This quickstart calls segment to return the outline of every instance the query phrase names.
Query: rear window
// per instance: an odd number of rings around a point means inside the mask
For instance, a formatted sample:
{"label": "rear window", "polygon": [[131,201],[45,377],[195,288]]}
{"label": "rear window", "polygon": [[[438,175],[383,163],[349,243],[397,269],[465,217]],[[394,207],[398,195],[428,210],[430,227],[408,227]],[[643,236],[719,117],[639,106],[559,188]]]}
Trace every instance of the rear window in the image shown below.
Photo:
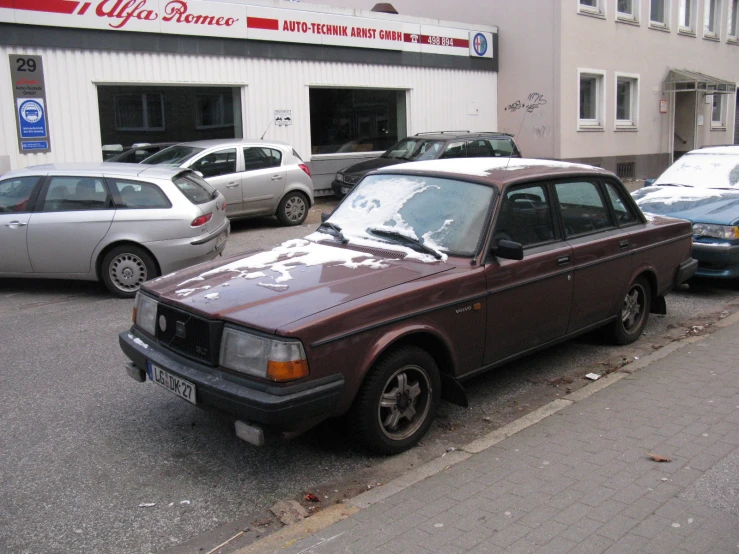
{"label": "rear window", "polygon": [[186,173],[177,175],[172,181],[180,191],[194,204],[203,204],[213,199],[217,194],[216,190],[203,179],[194,173]]}

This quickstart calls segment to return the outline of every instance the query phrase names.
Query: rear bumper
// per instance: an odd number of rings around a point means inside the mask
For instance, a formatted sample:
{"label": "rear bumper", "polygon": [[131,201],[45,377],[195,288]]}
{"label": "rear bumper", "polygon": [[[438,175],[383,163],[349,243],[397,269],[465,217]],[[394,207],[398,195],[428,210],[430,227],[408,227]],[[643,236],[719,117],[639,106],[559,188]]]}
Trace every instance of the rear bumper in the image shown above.
{"label": "rear bumper", "polygon": [[[225,248],[230,231],[230,221],[226,220],[224,224],[214,231],[194,240],[191,238],[145,243],[145,246],[150,249],[156,258],[161,270],[162,275],[187,267],[210,260],[222,253]],[[217,240],[225,234],[225,239],[219,245]]]}
{"label": "rear bumper", "polygon": [[[203,409],[219,412],[239,419],[289,431],[303,429],[307,422],[319,420],[331,416],[338,405],[344,386],[343,376],[339,374],[325,378],[293,385],[277,386],[225,372],[220,369],[201,364],[163,349],[150,337],[138,336],[134,328],[119,334],[119,343],[122,350],[135,366],[146,374],[148,380],[152,380],[150,364],[155,365],[178,377],[194,384],[196,389],[197,406]],[[131,371],[127,370],[131,376],[135,378]]]}
{"label": "rear bumper", "polygon": [[690,258],[681,263],[678,269],[673,285],[675,287],[682,284],[695,275],[699,265],[698,260]]}
{"label": "rear bumper", "polygon": [[706,277],[732,279],[739,278],[739,245],[731,245],[727,243],[709,243],[693,242],[692,255],[698,262],[697,276]]}

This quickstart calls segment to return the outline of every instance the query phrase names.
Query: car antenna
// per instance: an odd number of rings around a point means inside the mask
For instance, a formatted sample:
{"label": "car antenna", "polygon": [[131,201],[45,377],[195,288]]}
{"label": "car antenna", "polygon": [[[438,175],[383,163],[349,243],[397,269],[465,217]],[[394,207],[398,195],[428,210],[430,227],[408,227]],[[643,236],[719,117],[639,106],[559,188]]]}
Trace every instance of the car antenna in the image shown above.
{"label": "car antenna", "polygon": [[524,113],[518,132],[514,135],[514,149],[513,147],[510,154],[509,154],[507,162],[505,168],[507,170],[509,164],[514,152],[515,145],[515,141],[520,133],[528,111],[527,109]]}
{"label": "car antenna", "polygon": [[264,137],[274,121],[275,120],[271,120],[264,132],[260,138],[260,140],[263,140]]}

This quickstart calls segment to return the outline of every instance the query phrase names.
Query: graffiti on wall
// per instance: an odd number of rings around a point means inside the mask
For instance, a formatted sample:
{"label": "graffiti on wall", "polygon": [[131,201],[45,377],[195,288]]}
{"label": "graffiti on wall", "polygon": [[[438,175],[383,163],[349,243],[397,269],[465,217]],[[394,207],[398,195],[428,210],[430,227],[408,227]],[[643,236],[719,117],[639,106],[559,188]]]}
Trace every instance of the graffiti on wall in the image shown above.
{"label": "graffiti on wall", "polygon": [[525,100],[517,100],[504,108],[504,110],[514,113],[519,110],[524,110],[528,113],[532,113],[540,107],[547,104],[547,102],[543,94],[532,92],[527,96]]}

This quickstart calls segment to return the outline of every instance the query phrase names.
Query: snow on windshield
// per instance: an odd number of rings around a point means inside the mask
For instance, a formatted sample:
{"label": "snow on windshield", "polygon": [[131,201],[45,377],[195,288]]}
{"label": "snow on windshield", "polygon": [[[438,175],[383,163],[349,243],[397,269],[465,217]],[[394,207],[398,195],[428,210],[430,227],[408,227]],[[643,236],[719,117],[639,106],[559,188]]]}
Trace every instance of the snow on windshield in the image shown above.
{"label": "snow on windshield", "polygon": [[731,188],[739,186],[739,156],[728,154],[717,154],[693,153],[684,155],[670,167],[655,181],[654,185],[670,184],[704,188]]}

